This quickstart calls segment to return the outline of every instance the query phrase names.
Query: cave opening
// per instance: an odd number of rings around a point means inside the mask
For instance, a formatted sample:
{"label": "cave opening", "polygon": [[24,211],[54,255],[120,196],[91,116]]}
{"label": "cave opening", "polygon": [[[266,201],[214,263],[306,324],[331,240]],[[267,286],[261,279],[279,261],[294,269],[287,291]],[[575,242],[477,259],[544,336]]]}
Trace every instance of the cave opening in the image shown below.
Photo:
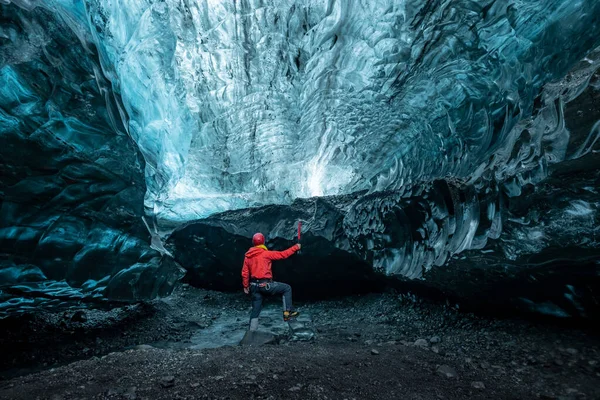
{"label": "cave opening", "polygon": [[[600,362],[596,326],[600,311],[600,84],[600,2],[427,0],[329,1],[142,0],[0,0],[0,331],[0,398],[252,398],[395,398],[410,392],[414,398],[597,398]],[[267,250],[283,251],[301,243],[300,252],[272,263],[273,280],[291,285],[297,317],[279,290],[266,302],[258,319],[250,311],[258,292],[242,280],[242,268],[256,232],[263,233]],[[280,360],[252,361],[258,344]],[[271,278],[251,267],[250,281]],[[250,373],[234,374],[237,361]],[[433,380],[431,388],[413,383]],[[134,377],[127,365],[137,365]]]}

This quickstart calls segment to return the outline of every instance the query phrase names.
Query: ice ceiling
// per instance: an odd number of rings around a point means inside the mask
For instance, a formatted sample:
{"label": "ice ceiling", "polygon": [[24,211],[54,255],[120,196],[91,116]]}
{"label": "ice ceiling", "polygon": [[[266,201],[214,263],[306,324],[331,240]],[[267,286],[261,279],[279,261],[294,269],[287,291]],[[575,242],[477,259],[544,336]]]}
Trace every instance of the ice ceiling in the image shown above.
{"label": "ice ceiling", "polygon": [[[168,294],[181,275],[179,267],[166,258],[156,230],[150,244],[142,215],[169,226],[226,211],[262,205],[289,204],[299,198],[350,194],[351,201],[334,213],[338,219],[323,222],[331,237],[331,252],[341,250],[384,272],[417,279],[434,265],[441,266],[454,254],[486,247],[488,239],[500,239],[496,253],[506,255],[499,263],[565,243],[597,250],[596,227],[582,224],[599,216],[598,169],[586,159],[588,174],[569,186],[555,177],[551,190],[542,187],[553,167],[598,155],[600,133],[598,101],[600,54],[600,4],[597,0],[363,0],[0,0],[0,309],[35,308],[40,297],[60,301],[65,298],[134,300]],[[533,215],[516,207],[501,210],[506,200],[526,197],[535,187],[542,204],[545,193],[556,193],[556,208],[540,205]],[[247,242],[239,238],[241,218],[219,240]],[[283,224],[255,222],[281,240]],[[193,236],[181,235],[177,247],[198,246]],[[586,243],[577,241],[585,230]]]}
{"label": "ice ceiling", "polygon": [[14,3],[29,8],[42,5],[62,16],[87,46],[97,45],[103,73],[123,100],[122,118],[146,160],[146,207],[163,219],[188,220],[225,210],[270,203],[288,203],[294,198],[349,193],[361,190],[397,189],[408,184],[448,176],[472,181],[489,172],[501,180],[565,157],[565,143],[543,148],[544,127],[532,128],[516,159],[512,153],[521,131],[512,129],[530,115],[544,84],[561,77],[599,42],[598,1],[519,1],[407,0],[369,1],[214,0],[120,1],[107,0],[34,2],[21,0]]}

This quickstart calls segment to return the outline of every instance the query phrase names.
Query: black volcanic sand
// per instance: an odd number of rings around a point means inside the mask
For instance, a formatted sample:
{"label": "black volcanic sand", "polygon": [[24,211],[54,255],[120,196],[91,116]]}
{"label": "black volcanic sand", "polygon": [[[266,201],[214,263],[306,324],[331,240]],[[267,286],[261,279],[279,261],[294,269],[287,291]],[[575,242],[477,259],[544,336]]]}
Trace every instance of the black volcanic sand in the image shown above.
{"label": "black volcanic sand", "polygon": [[311,318],[318,337],[313,342],[290,342],[286,336],[279,336],[274,344],[257,347],[226,346],[212,349],[190,349],[194,335],[216,329],[215,335],[228,336],[233,332],[218,332],[220,320],[231,317],[243,326],[249,305],[244,295],[224,294],[180,286],[173,296],[155,302],[105,311],[98,310],[29,316],[0,321],[0,399],[401,399],[600,399],[600,340],[594,331],[524,320],[496,319],[463,313],[450,306],[423,301],[410,296],[389,293],[302,304],[300,309]]}

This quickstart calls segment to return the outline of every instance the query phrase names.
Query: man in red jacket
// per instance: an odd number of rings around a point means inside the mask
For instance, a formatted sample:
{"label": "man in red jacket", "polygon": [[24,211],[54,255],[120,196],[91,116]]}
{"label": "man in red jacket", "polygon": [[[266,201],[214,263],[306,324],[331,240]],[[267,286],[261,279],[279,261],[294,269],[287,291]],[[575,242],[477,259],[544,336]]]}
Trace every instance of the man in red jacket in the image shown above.
{"label": "man in red jacket", "polygon": [[283,303],[283,315],[284,321],[288,321],[292,318],[296,317],[300,314],[292,308],[292,290],[290,285],[272,280],[272,272],[271,265],[273,260],[280,260],[288,258],[300,249],[300,244],[295,245],[284,251],[269,251],[265,245],[265,237],[260,233],[256,233],[253,237],[253,243],[254,247],[250,248],[246,253],[241,275],[245,294],[251,294],[252,300],[252,308],[250,320],[250,330],[256,330],[258,326],[258,318],[262,309],[263,296],[268,295],[282,295]]}

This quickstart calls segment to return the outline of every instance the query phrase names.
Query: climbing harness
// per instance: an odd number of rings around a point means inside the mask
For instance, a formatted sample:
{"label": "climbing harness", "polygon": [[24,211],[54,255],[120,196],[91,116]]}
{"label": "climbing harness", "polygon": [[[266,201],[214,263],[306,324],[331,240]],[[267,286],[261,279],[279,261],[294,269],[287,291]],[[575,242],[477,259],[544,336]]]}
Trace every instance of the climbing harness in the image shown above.
{"label": "climbing harness", "polygon": [[270,290],[270,286],[272,282],[272,280],[252,280],[250,283],[250,285],[255,286],[261,288],[265,288],[267,291]]}

